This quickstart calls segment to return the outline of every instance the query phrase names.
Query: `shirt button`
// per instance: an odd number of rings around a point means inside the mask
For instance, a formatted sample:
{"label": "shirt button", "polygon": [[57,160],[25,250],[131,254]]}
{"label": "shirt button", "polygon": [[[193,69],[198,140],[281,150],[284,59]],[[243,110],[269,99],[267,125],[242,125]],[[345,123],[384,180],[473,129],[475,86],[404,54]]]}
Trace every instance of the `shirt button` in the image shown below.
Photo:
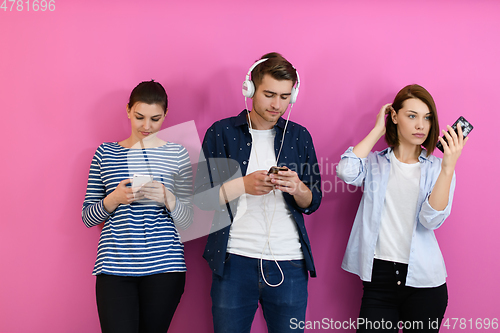
{"label": "shirt button", "polygon": [[248,141],[247,146],[250,146],[252,144],[249,142]]}
{"label": "shirt button", "polygon": [[399,275],[399,271],[397,270],[396,269],[396,274]]}
{"label": "shirt button", "polygon": [[245,161],[243,161],[243,164],[246,165],[248,163]]}
{"label": "shirt button", "polygon": [[401,281],[397,281],[397,285],[401,285]]}

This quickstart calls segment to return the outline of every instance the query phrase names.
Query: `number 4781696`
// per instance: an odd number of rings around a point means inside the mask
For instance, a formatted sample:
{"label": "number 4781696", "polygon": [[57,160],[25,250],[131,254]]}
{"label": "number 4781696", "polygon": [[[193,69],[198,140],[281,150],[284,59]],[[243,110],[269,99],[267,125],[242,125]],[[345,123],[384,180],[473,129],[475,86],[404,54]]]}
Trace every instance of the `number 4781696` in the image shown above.
{"label": "number 4781696", "polygon": [[45,11],[55,11],[55,0],[29,0],[25,1],[21,0],[3,0],[2,4],[0,5],[0,9],[3,9],[5,11],[36,11],[34,12],[40,11],[44,12]]}
{"label": "number 4781696", "polygon": [[460,330],[469,329],[474,329],[478,330],[485,329],[492,329],[496,330],[499,326],[498,319],[496,318],[491,319],[487,318],[479,318],[475,319],[469,318],[470,319],[462,318],[446,318],[446,320],[442,322],[442,327],[449,329],[462,329]]}

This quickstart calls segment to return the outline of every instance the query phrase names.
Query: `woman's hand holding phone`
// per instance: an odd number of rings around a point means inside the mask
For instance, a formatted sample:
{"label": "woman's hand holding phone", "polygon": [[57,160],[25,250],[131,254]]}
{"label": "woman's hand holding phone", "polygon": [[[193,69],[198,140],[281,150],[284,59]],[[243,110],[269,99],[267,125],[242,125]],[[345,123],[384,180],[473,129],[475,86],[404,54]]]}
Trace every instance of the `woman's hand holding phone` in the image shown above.
{"label": "woman's hand holding phone", "polygon": [[[464,146],[468,140],[468,137],[464,139],[461,124],[457,124],[457,134],[450,125],[447,126],[448,132],[443,129],[443,137],[438,138],[439,142],[442,144],[444,153],[441,168],[441,172],[429,197],[429,203],[431,207],[438,211],[444,210],[448,204],[449,193],[457,160],[460,156]],[[446,140],[443,139],[444,136]]]}
{"label": "woman's hand holding phone", "polygon": [[[450,125],[447,126],[448,131],[442,130],[444,136],[437,139],[440,141],[443,148],[443,155],[442,170],[448,173],[453,173],[455,168],[456,163],[461,154],[462,150],[469,138],[468,137],[464,139],[461,125],[459,122],[457,125],[457,134]],[[443,139],[445,136],[446,140]]]}
{"label": "woman's hand holding phone", "polygon": [[104,209],[109,213],[113,212],[120,204],[129,204],[135,201],[143,198],[143,195],[139,194],[140,195],[135,194],[132,188],[126,185],[131,183],[132,179],[128,178],[121,181],[112,193],[109,194],[103,201]]}
{"label": "woman's hand holding phone", "polygon": [[161,183],[157,181],[152,181],[142,185],[138,193],[142,194],[144,198],[151,200],[163,205],[166,205],[166,207],[169,211],[173,211],[175,209],[176,199],[174,195]]}

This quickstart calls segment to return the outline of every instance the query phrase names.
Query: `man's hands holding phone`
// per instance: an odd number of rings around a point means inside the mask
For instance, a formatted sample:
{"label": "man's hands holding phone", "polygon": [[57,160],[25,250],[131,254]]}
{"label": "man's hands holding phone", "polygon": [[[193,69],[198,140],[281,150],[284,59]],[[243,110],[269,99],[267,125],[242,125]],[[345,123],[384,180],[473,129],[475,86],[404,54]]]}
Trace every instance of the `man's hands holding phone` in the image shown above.
{"label": "man's hands holding phone", "polygon": [[264,195],[270,192],[274,187],[272,183],[271,184],[271,179],[268,175],[267,171],[263,170],[258,170],[243,177],[243,181],[245,193],[253,195]]}
{"label": "man's hands holding phone", "polygon": [[277,167],[272,167],[268,173],[271,179],[271,183],[274,185],[275,189],[277,189],[290,194],[293,195],[297,194],[301,189],[301,185],[308,189],[302,182],[298,177],[297,173],[285,167],[274,169],[272,169]]}
{"label": "man's hands holding phone", "polygon": [[299,206],[304,208],[309,206],[312,199],[312,194],[309,188],[301,181],[296,172],[284,167],[279,168],[273,167],[267,172],[263,170],[256,171],[244,177],[243,178],[245,186],[245,192],[254,195],[261,195],[269,193],[273,188],[290,194],[294,197],[296,202]]}
{"label": "man's hands holding phone", "polygon": [[255,171],[247,175],[230,181],[222,185],[219,194],[219,202],[222,205],[235,199],[245,193],[253,195],[264,195],[275,189],[291,194],[299,207],[305,208],[309,206],[312,200],[312,193],[308,187],[301,181],[296,172],[287,168],[274,171],[272,167],[270,171],[262,170]]}
{"label": "man's hands holding phone", "polygon": [[300,183],[302,183],[295,172],[285,167],[271,167],[269,171],[261,170],[256,171],[243,177],[243,180],[245,188],[245,193],[253,195],[264,195],[270,192],[271,190],[276,189],[289,193],[293,195],[299,187]]}

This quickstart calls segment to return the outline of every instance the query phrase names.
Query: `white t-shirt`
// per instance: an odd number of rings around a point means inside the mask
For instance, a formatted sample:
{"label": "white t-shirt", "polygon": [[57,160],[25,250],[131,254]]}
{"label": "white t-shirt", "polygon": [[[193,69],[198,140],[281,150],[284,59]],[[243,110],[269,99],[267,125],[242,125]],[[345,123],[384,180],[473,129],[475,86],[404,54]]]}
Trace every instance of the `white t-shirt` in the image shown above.
{"label": "white t-shirt", "polygon": [[[238,202],[237,212],[230,230],[227,252],[253,258],[262,258],[268,260],[284,260],[303,259],[303,254],[295,221],[284,199],[282,191],[276,190],[264,195],[257,196],[248,194],[241,195]],[[274,148],[275,129],[269,130],[251,130],[253,143],[246,175],[258,170],[268,170],[272,166],[276,166],[276,160]],[[270,243],[266,245],[269,232],[270,232]]]}
{"label": "white t-shirt", "polygon": [[394,155],[393,150],[389,154],[391,167],[382,214],[380,229],[375,251],[375,258],[379,259],[408,264],[409,260],[411,242],[416,218],[417,203],[420,183],[420,163],[408,164],[400,162]]}

